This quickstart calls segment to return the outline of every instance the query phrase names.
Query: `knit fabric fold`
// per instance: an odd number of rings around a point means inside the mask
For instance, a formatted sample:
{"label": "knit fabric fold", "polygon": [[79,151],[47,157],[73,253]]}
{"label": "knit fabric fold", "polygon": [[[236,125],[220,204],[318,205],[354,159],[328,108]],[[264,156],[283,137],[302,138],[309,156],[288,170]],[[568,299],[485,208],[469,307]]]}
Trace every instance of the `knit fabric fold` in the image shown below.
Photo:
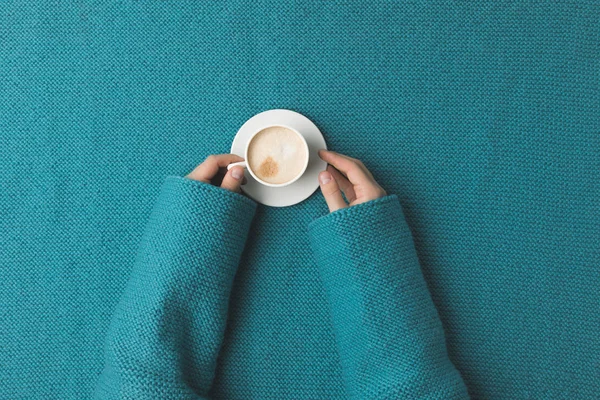
{"label": "knit fabric fold", "polygon": [[257,206],[256,202],[240,194],[206,183],[176,176],[167,176],[164,181],[141,240],[131,276],[115,311],[105,343],[105,364],[94,393],[95,399],[205,399],[211,385],[226,323],[229,298],[232,284]]}
{"label": "knit fabric fold", "polygon": [[348,396],[353,399],[468,399],[467,389],[459,373],[448,357],[442,325],[422,274],[410,229],[407,224],[397,194],[390,195],[338,210],[312,221],[308,226],[308,234],[327,297]]}

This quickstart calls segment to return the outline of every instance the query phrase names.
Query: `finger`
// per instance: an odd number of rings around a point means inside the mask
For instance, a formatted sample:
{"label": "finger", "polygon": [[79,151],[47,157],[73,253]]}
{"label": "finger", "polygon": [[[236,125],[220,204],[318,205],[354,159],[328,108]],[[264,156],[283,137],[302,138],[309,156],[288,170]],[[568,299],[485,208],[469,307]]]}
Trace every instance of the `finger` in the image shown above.
{"label": "finger", "polygon": [[342,197],[342,193],[336,181],[328,171],[322,171],[319,175],[319,181],[322,193],[325,199],[328,206],[330,212],[343,208],[345,208],[348,206]]}
{"label": "finger", "polygon": [[348,158],[332,151],[324,150],[319,150],[318,154],[323,160],[332,165],[339,171],[346,176],[349,181],[354,185],[363,184],[369,184],[372,180],[371,176],[362,168],[357,160]]}
{"label": "finger", "polygon": [[362,161],[358,159],[350,157],[351,156],[346,155],[336,152],[328,150],[329,151],[340,156],[345,158],[356,163],[360,167],[374,180],[374,178],[371,172],[370,172]]}
{"label": "finger", "polygon": [[[228,171],[227,168],[219,168],[219,172],[216,175],[211,181],[214,185],[216,185],[220,186],[224,177]],[[243,185],[247,184],[247,178],[245,174],[242,180],[241,185]]]}
{"label": "finger", "polygon": [[332,165],[328,165],[327,169],[331,174],[338,184],[345,196],[347,201],[351,203],[356,199],[356,196],[353,185],[351,184],[349,180],[334,167]]}
{"label": "finger", "polygon": [[236,162],[243,161],[243,158],[234,154],[219,154],[217,155],[210,155],[188,175],[189,178],[210,183],[212,179],[216,176],[219,171],[219,168],[225,167],[231,163]]}
{"label": "finger", "polygon": [[237,166],[230,169],[225,175],[221,184],[222,188],[235,192],[240,192],[240,186],[244,177],[244,167]]}

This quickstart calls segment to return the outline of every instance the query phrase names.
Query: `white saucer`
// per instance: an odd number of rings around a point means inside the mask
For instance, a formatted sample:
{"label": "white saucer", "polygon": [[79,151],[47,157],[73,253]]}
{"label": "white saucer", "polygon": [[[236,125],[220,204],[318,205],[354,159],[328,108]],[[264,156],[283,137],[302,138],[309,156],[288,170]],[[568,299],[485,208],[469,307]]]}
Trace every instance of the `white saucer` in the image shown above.
{"label": "white saucer", "polygon": [[297,180],[291,184],[283,187],[269,187],[259,183],[248,173],[244,174],[248,182],[240,187],[246,194],[254,200],[267,206],[282,207],[293,205],[303,201],[319,188],[318,174],[326,168],[327,163],[318,156],[318,150],[327,148],[324,138],[315,124],[302,114],[286,109],[273,109],[256,114],[244,123],[238,131],[233,141],[230,153],[243,157],[247,140],[259,129],[267,124],[276,124],[281,123],[292,127],[304,136],[309,148],[309,161],[305,173]]}

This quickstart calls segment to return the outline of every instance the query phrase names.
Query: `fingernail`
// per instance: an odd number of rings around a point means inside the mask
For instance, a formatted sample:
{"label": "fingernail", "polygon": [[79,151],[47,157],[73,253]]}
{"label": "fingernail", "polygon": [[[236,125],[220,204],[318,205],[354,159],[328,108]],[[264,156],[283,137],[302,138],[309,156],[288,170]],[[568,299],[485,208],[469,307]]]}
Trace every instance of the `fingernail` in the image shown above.
{"label": "fingernail", "polygon": [[243,176],[242,169],[240,168],[233,168],[232,173],[232,177],[236,179],[237,180],[241,179]]}
{"label": "fingernail", "polygon": [[326,184],[331,181],[331,176],[329,172],[324,172],[319,175],[319,179],[321,184]]}

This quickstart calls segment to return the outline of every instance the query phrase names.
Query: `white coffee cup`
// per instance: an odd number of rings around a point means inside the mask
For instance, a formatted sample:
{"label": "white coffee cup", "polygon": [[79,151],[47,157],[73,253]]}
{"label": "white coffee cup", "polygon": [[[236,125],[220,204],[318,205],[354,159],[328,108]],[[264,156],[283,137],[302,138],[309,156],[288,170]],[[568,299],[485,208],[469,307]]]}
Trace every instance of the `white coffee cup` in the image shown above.
{"label": "white coffee cup", "polygon": [[[303,175],[307,168],[309,159],[309,148],[305,138],[295,129],[289,126],[282,124],[269,124],[262,127],[255,131],[247,142],[245,147],[244,156],[244,161],[229,164],[227,167],[227,171],[236,166],[240,166],[246,169],[256,181],[266,186],[273,187],[283,187],[289,185],[299,179]],[[258,177],[256,173],[252,169],[247,161],[248,159],[248,152],[253,139],[255,138],[257,134],[270,127],[281,127],[289,130],[295,133],[301,139],[302,145],[304,148],[305,159],[303,161],[303,167],[299,173],[291,180],[281,183],[273,183],[267,182]]]}

